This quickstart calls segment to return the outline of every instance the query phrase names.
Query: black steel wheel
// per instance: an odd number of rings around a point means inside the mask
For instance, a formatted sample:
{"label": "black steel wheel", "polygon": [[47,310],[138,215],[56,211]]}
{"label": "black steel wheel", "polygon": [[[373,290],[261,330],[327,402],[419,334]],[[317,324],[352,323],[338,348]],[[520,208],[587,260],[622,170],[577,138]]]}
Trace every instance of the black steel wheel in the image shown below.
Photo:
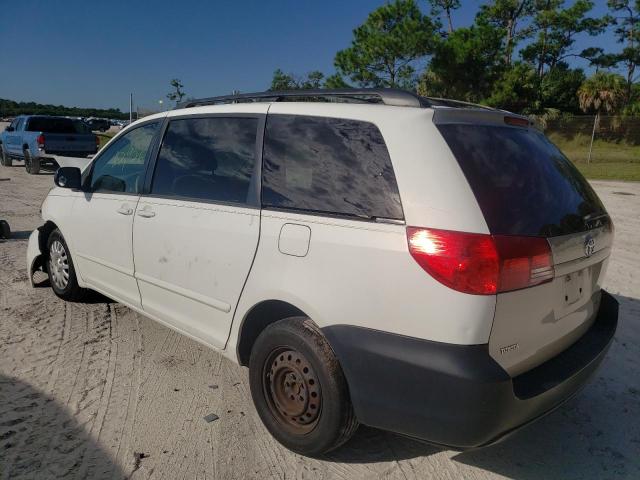
{"label": "black steel wheel", "polygon": [[282,424],[293,432],[299,434],[306,434],[314,429],[318,421],[322,403],[322,393],[320,384],[311,364],[300,352],[282,346],[273,350],[264,366],[263,372],[265,377],[264,387],[264,394],[272,414],[280,418]]}
{"label": "black steel wheel", "polygon": [[291,317],[271,324],[259,335],[252,349],[249,368],[251,393],[257,411],[266,428],[278,441],[291,450],[304,455],[315,456],[323,454],[340,446],[350,438],[357,428],[358,424],[351,402],[347,382],[337,359],[325,337],[310,319],[303,317]]}

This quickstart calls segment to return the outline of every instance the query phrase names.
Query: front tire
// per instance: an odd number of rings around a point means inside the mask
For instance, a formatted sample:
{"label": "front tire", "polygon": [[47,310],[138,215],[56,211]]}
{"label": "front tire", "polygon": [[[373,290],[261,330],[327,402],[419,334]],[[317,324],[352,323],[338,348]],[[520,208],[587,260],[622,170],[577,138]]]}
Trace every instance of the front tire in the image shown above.
{"label": "front tire", "polygon": [[56,295],[66,301],[77,301],[82,299],[85,295],[87,291],[79,286],[74,266],[69,249],[59,229],[55,229],[49,236],[47,244],[47,270],[51,287]]}
{"label": "front tire", "polygon": [[39,174],[40,170],[40,158],[33,158],[28,150],[24,150],[24,154],[25,168],[27,173],[35,175],[35,174]]}
{"label": "front tire", "polygon": [[347,383],[339,363],[326,339],[310,319],[303,317],[292,317],[271,324],[260,334],[252,349],[249,370],[251,393],[257,412],[266,427],[276,440],[291,450],[304,455],[315,456],[326,453],[340,446],[352,436],[358,425],[350,399]]}
{"label": "front tire", "polygon": [[8,156],[4,148],[4,146],[0,146],[0,163],[4,166],[11,167],[13,163],[12,158]]}

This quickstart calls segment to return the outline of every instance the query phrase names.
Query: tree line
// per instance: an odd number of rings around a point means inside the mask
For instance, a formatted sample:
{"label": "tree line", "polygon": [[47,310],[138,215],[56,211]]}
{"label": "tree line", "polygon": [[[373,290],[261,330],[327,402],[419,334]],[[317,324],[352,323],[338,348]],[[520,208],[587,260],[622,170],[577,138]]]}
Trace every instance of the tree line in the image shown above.
{"label": "tree line", "polygon": [[0,117],[13,117],[24,114],[33,115],[70,116],[75,117],[94,117],[125,120],[129,118],[129,114],[113,108],[107,109],[68,107],[60,105],[41,104],[33,102],[17,102],[5,99],[0,99]]}
{"label": "tree line", "polygon": [[[461,0],[427,0],[428,13],[414,0],[395,0],[372,11],[363,24],[354,29],[351,45],[335,54],[335,73],[329,76],[317,70],[302,76],[276,69],[269,89],[347,88],[352,86],[405,88],[426,96],[458,99],[527,114],[543,115],[558,112],[599,114],[603,108],[608,112],[640,115],[640,23],[640,0],[607,0],[608,12],[602,17],[591,16],[594,4],[592,0],[491,0],[481,5],[472,26],[456,27],[452,13],[461,7]],[[605,51],[598,43],[598,36],[608,30],[612,31],[620,48],[616,51]],[[571,67],[570,59],[585,59],[594,72],[588,79],[583,69]],[[591,38],[593,46],[579,50],[575,44],[578,35]]]}

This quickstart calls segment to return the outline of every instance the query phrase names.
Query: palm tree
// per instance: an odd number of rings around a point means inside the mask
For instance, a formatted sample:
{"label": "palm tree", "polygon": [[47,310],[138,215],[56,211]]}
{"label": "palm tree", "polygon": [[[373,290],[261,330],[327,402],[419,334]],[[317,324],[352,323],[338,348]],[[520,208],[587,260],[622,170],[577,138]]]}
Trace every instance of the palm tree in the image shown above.
{"label": "palm tree", "polygon": [[585,112],[592,110],[596,112],[587,162],[590,163],[595,133],[601,112],[611,113],[617,110],[621,105],[625,97],[625,81],[623,77],[617,74],[601,72],[598,72],[583,82],[577,93],[581,110]]}

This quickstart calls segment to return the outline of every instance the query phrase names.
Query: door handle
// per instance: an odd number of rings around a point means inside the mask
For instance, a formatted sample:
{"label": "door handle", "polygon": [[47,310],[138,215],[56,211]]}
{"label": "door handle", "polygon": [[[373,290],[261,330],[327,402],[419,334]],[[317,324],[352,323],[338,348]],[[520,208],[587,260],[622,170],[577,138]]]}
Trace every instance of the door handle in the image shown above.
{"label": "door handle", "polygon": [[133,209],[124,205],[122,205],[118,210],[117,208],[117,212],[123,215],[130,215],[133,213]]}
{"label": "door handle", "polygon": [[142,209],[138,211],[137,215],[144,218],[150,218],[155,216],[156,215],[155,212],[149,209]]}

